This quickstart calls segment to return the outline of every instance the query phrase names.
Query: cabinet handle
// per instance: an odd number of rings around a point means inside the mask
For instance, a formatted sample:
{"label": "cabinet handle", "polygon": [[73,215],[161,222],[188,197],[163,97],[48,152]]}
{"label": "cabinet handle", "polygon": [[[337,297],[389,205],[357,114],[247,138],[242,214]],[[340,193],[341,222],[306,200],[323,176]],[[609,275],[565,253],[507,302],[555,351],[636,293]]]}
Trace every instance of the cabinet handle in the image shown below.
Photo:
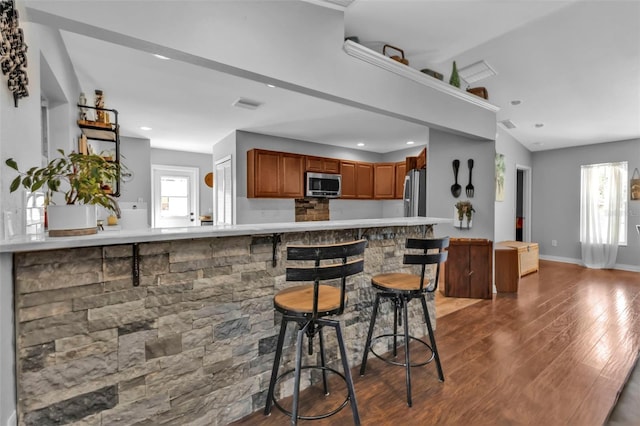
{"label": "cabinet handle", "polygon": [[468,276],[471,276],[474,272],[475,271],[469,271]]}

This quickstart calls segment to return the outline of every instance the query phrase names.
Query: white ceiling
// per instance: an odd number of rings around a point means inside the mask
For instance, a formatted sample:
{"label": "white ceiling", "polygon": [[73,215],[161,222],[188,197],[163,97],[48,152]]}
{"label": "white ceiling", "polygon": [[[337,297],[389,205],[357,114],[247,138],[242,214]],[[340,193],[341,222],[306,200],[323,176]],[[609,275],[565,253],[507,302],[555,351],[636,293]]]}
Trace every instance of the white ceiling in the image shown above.
{"label": "white ceiling", "polygon": [[[499,107],[498,121],[510,119],[517,127],[508,132],[532,151],[640,137],[640,1],[553,1],[513,0],[507,1],[355,0],[345,10],[345,35],[358,35],[361,42],[376,46],[384,42],[403,48],[411,66],[418,69],[429,68],[442,72],[448,81],[453,59],[460,68],[484,58],[499,74],[473,85],[487,87],[490,102]],[[106,106],[118,109],[124,135],[149,138],[153,147],[210,153],[212,144],[237,129],[295,138],[354,148],[358,141],[366,144],[362,149],[377,152],[388,152],[406,147],[405,141],[427,142],[425,127],[281,89],[174,60],[165,61],[132,49],[70,32],[63,32],[63,38],[83,89],[91,100],[96,87],[105,91]],[[239,96],[264,103],[258,110],[241,109],[230,106]],[[521,100],[520,106],[511,105],[511,100]],[[151,131],[140,131],[141,126],[153,127]]]}

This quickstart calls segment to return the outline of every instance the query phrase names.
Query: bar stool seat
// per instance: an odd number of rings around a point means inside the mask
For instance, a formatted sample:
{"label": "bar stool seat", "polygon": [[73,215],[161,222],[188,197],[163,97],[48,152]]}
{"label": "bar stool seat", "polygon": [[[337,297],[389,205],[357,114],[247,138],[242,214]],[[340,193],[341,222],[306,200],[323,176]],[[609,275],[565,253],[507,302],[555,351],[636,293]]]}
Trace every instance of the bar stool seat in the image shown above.
{"label": "bar stool seat", "polygon": [[[410,265],[421,265],[421,274],[399,273],[386,273],[373,276],[371,280],[372,285],[377,291],[375,300],[360,371],[361,376],[365,374],[369,351],[382,361],[399,366],[404,366],[405,370],[408,406],[412,406],[411,385],[411,367],[426,365],[435,359],[439,379],[444,382],[444,377],[433,330],[425,297],[427,293],[435,292],[439,278],[440,264],[448,259],[446,249],[449,243],[449,237],[437,239],[407,239],[406,249],[420,249],[422,254],[404,254],[403,263]],[[419,299],[421,303],[429,337],[429,343],[409,334],[408,315],[408,303],[414,299]],[[393,304],[394,313],[393,332],[373,336],[380,300],[390,300]],[[424,362],[411,362],[409,342],[413,340],[423,345],[430,352],[430,357]],[[374,351],[372,342],[389,337],[393,337],[393,358],[386,358]],[[405,362],[396,361],[397,353],[397,341],[399,337],[404,338]],[[424,278],[427,265],[436,267],[433,287],[429,285],[429,280]],[[404,333],[398,333],[398,325],[404,324]]]}
{"label": "bar stool seat", "polygon": [[[276,309],[284,313],[313,314],[313,286],[307,285],[302,285],[285,289],[279,292],[274,298],[274,305]],[[329,285],[319,285],[318,305],[317,308],[319,313],[323,313],[329,315],[330,312],[336,312],[340,309],[341,303],[341,293],[340,289]]]}
{"label": "bar stool seat", "polygon": [[[273,405],[291,417],[291,424],[295,425],[299,419],[314,420],[325,418],[335,414],[350,403],[355,424],[360,426],[360,421],[354,387],[339,321],[326,317],[342,314],[346,304],[346,278],[364,271],[364,262],[363,255],[366,245],[366,239],[344,243],[307,246],[291,245],[287,247],[287,260],[299,261],[295,266],[286,267],[286,281],[309,282],[313,284],[297,285],[281,290],[274,297],[274,309],[282,314],[282,318],[264,414],[268,416]],[[342,404],[327,412],[315,415],[302,415],[299,411],[299,396],[301,377],[301,370],[316,369],[321,371],[324,394],[329,395],[327,372],[334,373],[346,383],[347,394]],[[278,374],[280,363],[282,357],[286,327],[289,322],[295,322],[298,327],[296,345],[295,368]],[[343,369],[342,373],[326,365],[323,330],[326,326],[335,329],[339,351]],[[293,404],[291,412],[282,407],[275,398],[275,388],[282,378],[294,372]],[[302,365],[302,346],[304,335],[308,338],[308,354],[313,355],[313,339],[318,334],[320,365]],[[320,284],[320,281],[330,281],[336,285]],[[304,261],[313,261],[313,266],[304,265]]]}

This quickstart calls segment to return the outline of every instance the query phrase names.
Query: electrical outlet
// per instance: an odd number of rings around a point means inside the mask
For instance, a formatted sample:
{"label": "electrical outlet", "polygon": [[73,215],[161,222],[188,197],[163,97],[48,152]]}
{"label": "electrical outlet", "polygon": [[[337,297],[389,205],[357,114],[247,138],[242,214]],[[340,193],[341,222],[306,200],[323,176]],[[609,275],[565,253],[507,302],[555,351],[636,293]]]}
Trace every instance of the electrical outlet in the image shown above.
{"label": "electrical outlet", "polygon": [[552,239],[551,244],[553,247],[557,247],[558,243],[558,241],[557,240],[553,240]]}

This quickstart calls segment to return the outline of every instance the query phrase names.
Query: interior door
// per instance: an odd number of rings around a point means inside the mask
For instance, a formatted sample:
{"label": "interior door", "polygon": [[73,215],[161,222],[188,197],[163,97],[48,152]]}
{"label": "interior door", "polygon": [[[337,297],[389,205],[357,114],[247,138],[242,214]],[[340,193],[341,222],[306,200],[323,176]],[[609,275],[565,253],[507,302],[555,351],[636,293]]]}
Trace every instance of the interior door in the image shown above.
{"label": "interior door", "polygon": [[153,227],[184,227],[200,225],[197,211],[198,201],[197,185],[199,172],[198,168],[185,167],[152,165],[152,211]]}

